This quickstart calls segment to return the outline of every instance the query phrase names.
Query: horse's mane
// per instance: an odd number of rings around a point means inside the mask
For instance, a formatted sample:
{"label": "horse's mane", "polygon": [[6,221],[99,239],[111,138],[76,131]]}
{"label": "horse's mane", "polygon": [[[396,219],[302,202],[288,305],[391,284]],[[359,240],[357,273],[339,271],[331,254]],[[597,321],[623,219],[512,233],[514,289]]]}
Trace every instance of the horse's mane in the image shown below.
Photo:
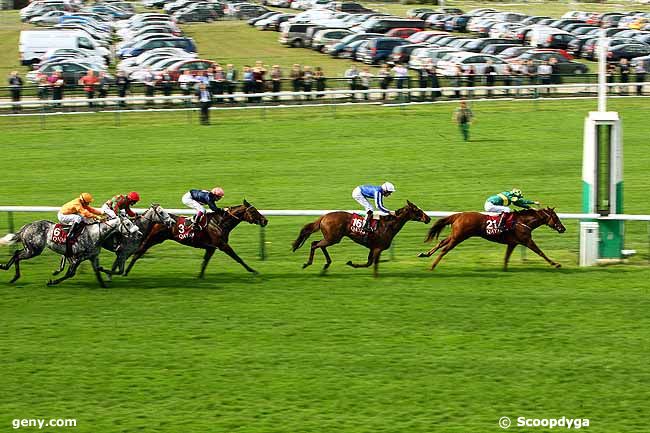
{"label": "horse's mane", "polygon": [[536,209],[532,209],[534,208],[520,210],[516,212],[517,214],[522,215],[532,215],[539,214],[541,210],[542,211],[553,211],[551,208],[547,207],[546,208]]}

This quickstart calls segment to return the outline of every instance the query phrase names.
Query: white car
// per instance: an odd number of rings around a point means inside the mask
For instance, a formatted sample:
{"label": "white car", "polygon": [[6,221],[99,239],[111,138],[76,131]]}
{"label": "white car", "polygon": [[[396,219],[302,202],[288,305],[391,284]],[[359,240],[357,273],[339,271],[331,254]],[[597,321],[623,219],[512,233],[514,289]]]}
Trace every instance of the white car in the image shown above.
{"label": "white car", "polygon": [[439,48],[429,47],[415,48],[411,53],[408,65],[410,69],[418,70],[423,68],[430,64],[435,65],[449,54],[461,52],[459,49],[445,47]]}
{"label": "white car", "polygon": [[495,69],[497,74],[501,74],[508,63],[501,59],[495,56],[479,53],[463,52],[459,52],[447,56],[436,64],[436,67],[438,74],[446,76],[452,76],[456,74],[457,68],[459,65],[465,71],[469,66],[473,66],[476,74],[481,76],[488,65],[488,61],[492,61],[492,65]]}
{"label": "white car", "polygon": [[505,22],[496,24],[490,28],[489,35],[490,38],[505,38],[512,33],[509,33],[514,29],[523,27],[520,23],[514,23]]}

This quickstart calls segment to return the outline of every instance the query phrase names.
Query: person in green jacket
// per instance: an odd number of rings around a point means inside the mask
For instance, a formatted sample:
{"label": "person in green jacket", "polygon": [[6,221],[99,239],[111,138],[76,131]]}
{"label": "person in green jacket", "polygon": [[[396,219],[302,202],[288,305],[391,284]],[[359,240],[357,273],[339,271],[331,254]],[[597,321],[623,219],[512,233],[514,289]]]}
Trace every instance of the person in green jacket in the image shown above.
{"label": "person in green jacket", "polygon": [[499,228],[502,228],[503,216],[503,212],[512,212],[510,204],[526,209],[530,208],[530,205],[539,205],[539,202],[525,199],[520,189],[515,188],[510,191],[505,191],[488,197],[484,205],[484,210],[487,212],[492,212],[500,214],[502,216],[499,220]]}

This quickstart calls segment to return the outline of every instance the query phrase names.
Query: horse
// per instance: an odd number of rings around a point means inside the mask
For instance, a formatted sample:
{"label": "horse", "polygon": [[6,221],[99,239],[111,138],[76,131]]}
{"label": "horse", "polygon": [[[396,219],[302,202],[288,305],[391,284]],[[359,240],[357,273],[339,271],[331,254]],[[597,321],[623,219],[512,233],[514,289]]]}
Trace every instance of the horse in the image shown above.
{"label": "horse", "polygon": [[199,276],[200,280],[204,278],[205,270],[216,249],[221,250],[245,268],[248,272],[257,273],[240,258],[228,243],[229,234],[239,223],[243,221],[265,227],[269,221],[251,204],[244,200],[242,205],[225,208],[220,213],[214,212],[205,214],[206,219],[205,228],[197,233],[188,231],[188,226],[182,223],[185,218],[170,213],[175,222],[171,229],[159,224],[154,225],[150,232],[145,238],[135,252],[131,261],[124,274],[128,275],[137,260],[141,258],[149,248],[170,239],[187,246],[206,250],[204,256]]}
{"label": "horse", "polygon": [[454,214],[436,221],[429,231],[425,243],[438,238],[444,227],[451,225],[452,230],[451,235],[441,241],[433,248],[425,253],[420,253],[417,257],[431,257],[438,249],[442,250],[432,264],[431,270],[433,270],[443,257],[460,243],[471,237],[479,236],[489,241],[507,245],[503,270],[507,272],[508,262],[512,252],[518,244],[522,244],[540,256],[555,268],[561,268],[560,264],[549,259],[541,250],[532,239],[532,231],[543,225],[547,225],[559,233],[564,233],[566,229],[555,212],[555,208],[546,208],[544,209],[528,209],[512,213],[513,225],[512,230],[498,231],[493,234],[488,234],[492,225],[496,224],[496,220],[484,214],[477,212],[463,212]]}
{"label": "horse", "polygon": [[308,261],[303,264],[303,269],[313,264],[315,250],[320,248],[325,256],[326,262],[323,268],[323,272],[327,271],[332,262],[331,258],[326,248],[339,242],[346,236],[355,242],[370,249],[366,264],[355,264],[349,261],[345,264],[354,268],[369,267],[374,264],[374,276],[378,276],[378,265],[380,256],[383,251],[390,247],[393,239],[408,221],[418,221],[428,224],[431,220],[429,216],[407,199],[407,205],[395,211],[395,216],[383,216],[377,223],[376,231],[372,233],[366,233],[352,221],[356,218],[354,214],[342,211],[328,213],[311,223],[306,224],[302,229],[297,239],[293,242],[292,247],[294,252],[302,246],[312,233],[320,230],[324,237],[321,241],[312,241]]}
{"label": "horse", "polygon": [[[126,236],[130,235],[134,226],[127,218],[118,218],[104,222],[89,224],[78,237],[72,248],[72,256],[68,258],[70,264],[66,273],[63,277],[55,280],[49,280],[47,286],[55,285],[74,276],[79,265],[86,260],[90,260],[97,279],[101,287],[106,287],[100,273],[105,270],[99,266],[98,257],[101,249],[101,245],[108,237],[117,232]],[[17,281],[20,277],[20,262],[40,255],[46,247],[59,254],[66,255],[66,243],[55,243],[52,239],[56,224],[45,219],[24,225],[16,234],[9,234],[0,239],[0,245],[11,245],[17,242],[22,242],[23,249],[16,251],[7,264],[0,264],[0,269],[7,270],[13,265],[15,269],[15,275],[10,283]]]}

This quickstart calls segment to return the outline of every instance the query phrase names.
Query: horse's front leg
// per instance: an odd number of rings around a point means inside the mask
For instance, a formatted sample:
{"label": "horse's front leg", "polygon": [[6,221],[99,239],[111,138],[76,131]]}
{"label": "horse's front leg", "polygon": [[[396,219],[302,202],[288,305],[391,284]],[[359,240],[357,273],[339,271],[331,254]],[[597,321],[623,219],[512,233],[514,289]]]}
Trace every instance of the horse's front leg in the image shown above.
{"label": "horse's front leg", "polygon": [[351,261],[349,261],[345,264],[354,268],[369,267],[374,263],[375,253],[375,249],[371,249],[368,254],[367,263],[363,264],[356,264]]}
{"label": "horse's front leg", "polygon": [[65,267],[66,261],[67,260],[65,255],[62,255],[61,258],[60,264],[58,269],[54,270],[52,273],[53,276],[57,275],[63,271]]}
{"label": "horse's front leg", "polygon": [[504,260],[504,264],[503,271],[507,271],[510,257],[515,248],[517,244],[513,243],[514,244],[508,244],[507,247]]}
{"label": "horse's front leg", "polygon": [[259,273],[253,269],[246,264],[234,251],[230,246],[230,245],[226,243],[219,246],[219,249],[228,255],[237,262],[241,264],[248,272],[255,273]]}
{"label": "horse's front leg", "polygon": [[110,271],[105,270],[100,266],[99,261],[98,254],[90,259],[91,260],[91,264],[96,277],[99,283],[102,288],[106,288],[106,285],[102,278],[101,273],[102,272],[110,272]]}
{"label": "horse's front leg", "polygon": [[69,258],[69,265],[66,274],[62,277],[55,280],[49,280],[46,286],[51,286],[56,285],[67,279],[68,279],[74,276],[78,267],[81,262],[76,258]]}
{"label": "horse's front leg", "polygon": [[555,262],[546,256],[536,244],[533,240],[532,238],[529,238],[526,243],[525,245],[531,250],[537,254],[545,260],[552,266],[556,268],[560,268],[562,264]]}
{"label": "horse's front leg", "polygon": [[203,261],[201,267],[200,273],[199,275],[199,279],[203,279],[204,277],[205,271],[213,255],[216,250],[214,247],[209,247],[211,248],[206,248]]}

